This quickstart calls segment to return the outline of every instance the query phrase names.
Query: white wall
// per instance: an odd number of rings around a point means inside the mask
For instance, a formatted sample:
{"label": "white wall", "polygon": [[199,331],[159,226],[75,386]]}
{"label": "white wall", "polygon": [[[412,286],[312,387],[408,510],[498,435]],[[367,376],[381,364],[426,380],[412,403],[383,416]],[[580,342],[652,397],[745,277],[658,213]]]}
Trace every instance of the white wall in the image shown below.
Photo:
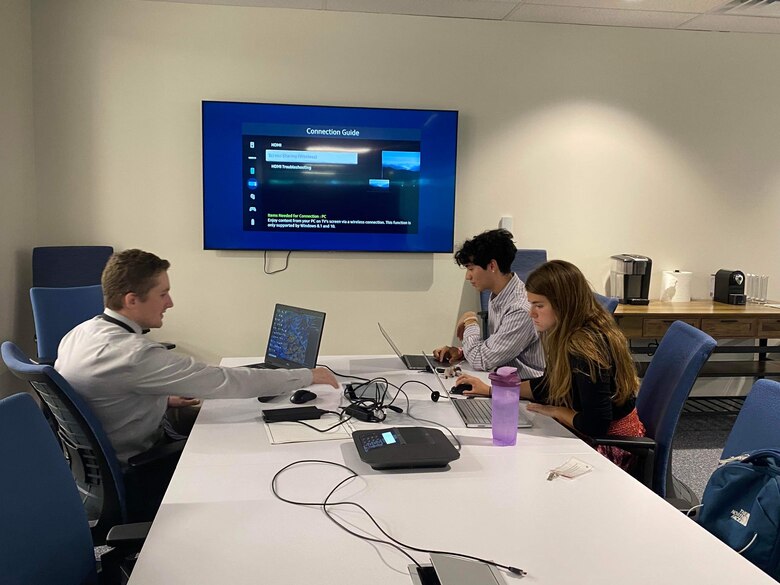
{"label": "white wall", "polygon": [[[34,177],[32,84],[32,46],[30,0],[4,0],[0,5],[0,251],[0,340],[15,339],[28,351],[33,351],[33,328],[28,292],[30,285],[30,250],[35,241],[36,225]],[[0,359],[0,397],[27,387],[11,375]]]}
{"label": "white wall", "polygon": [[780,292],[777,218],[780,211],[780,131],[780,78],[774,74],[780,52],[780,36],[683,32],[213,6],[121,0],[33,2],[36,174],[47,181],[41,204],[42,238],[47,244],[109,243],[118,248],[143,247],[171,260],[175,306],[158,337],[176,341],[182,349],[212,361],[222,355],[253,355],[263,350],[273,303],[282,301],[328,312],[323,353],[388,352],[374,322],[381,320],[409,353],[449,341],[458,311],[476,305],[476,296],[448,255],[293,253],[288,271],[271,277],[262,273],[262,254],[202,251],[200,103],[202,99],[456,109],[460,111],[456,241],[497,225],[499,215],[512,214],[518,246],[547,248],[550,256],[571,259],[602,291],[611,253],[644,253],[654,259],[653,295],[659,295],[661,269],[694,270],[694,297],[707,295],[710,273],[725,267],[770,274],[770,288]]}

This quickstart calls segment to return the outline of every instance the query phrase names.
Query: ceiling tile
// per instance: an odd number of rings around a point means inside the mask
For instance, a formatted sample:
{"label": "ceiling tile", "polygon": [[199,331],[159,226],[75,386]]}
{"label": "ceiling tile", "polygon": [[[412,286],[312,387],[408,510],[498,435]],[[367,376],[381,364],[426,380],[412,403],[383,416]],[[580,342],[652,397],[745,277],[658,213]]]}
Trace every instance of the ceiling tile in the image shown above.
{"label": "ceiling tile", "polygon": [[587,8],[617,9],[630,10],[695,13],[702,14],[728,4],[730,0],[528,0],[524,4],[535,5],[580,7]]}
{"label": "ceiling tile", "polygon": [[320,10],[323,9],[325,0],[152,0],[150,1],[196,4],[239,6],[275,8],[308,9]]}
{"label": "ceiling tile", "polygon": [[718,15],[704,15],[693,19],[678,28],[685,30],[704,30],[738,32],[761,33],[765,33],[780,34],[780,18],[765,18]]}
{"label": "ceiling tile", "polygon": [[506,17],[519,2],[515,0],[325,0],[325,6],[327,10],[362,12],[451,17],[500,20]]}
{"label": "ceiling tile", "polygon": [[685,13],[642,11],[634,11],[607,9],[528,5],[524,4],[520,6],[509,16],[508,20],[532,22],[564,23],[594,25],[635,27],[644,28],[675,28],[695,17],[697,14]]}

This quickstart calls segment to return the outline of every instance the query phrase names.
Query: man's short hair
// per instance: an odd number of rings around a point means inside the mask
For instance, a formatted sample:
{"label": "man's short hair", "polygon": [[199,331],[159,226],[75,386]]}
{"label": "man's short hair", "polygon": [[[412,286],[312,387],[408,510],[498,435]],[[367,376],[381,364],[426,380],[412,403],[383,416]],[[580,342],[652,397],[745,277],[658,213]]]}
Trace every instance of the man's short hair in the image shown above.
{"label": "man's short hair", "polygon": [[114,254],[110,257],[103,271],[101,280],[105,304],[109,309],[118,310],[123,308],[123,297],[130,292],[137,294],[143,300],[156,283],[156,277],[162,272],[168,270],[170,263],[151,253],[136,249],[130,249]]}
{"label": "man's short hair", "polygon": [[494,229],[482,233],[464,242],[460,249],[455,253],[455,261],[460,267],[471,263],[485,269],[491,260],[495,259],[501,273],[506,274],[511,273],[511,265],[514,260],[517,249],[513,241],[513,236],[507,229]]}

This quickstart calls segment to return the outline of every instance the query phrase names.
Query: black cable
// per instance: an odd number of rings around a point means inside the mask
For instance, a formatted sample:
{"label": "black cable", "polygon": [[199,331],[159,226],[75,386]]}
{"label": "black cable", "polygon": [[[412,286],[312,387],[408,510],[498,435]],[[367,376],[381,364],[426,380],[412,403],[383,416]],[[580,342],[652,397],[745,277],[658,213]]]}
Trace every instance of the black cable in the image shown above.
{"label": "black cable", "polygon": [[332,411],[322,411],[328,414],[333,414],[339,416],[339,422],[325,429],[320,429],[310,424],[300,420],[288,422],[295,422],[318,432],[323,433],[329,432],[337,427],[342,425],[347,422],[353,417],[351,417],[344,419],[342,418],[344,413],[340,413]]}
{"label": "black cable", "polygon": [[[407,403],[406,415],[415,420],[422,422],[433,424],[444,429],[452,436],[455,441],[457,450],[461,452],[462,445],[459,439],[450,428],[443,424],[436,421],[434,421],[417,417],[411,414],[411,406],[409,397],[402,389],[406,384],[413,383],[421,384],[430,390],[432,389],[426,384],[420,381],[414,380],[408,380],[399,386],[396,396],[397,398],[398,393],[403,393]],[[393,402],[395,400],[394,396]]]}
{"label": "black cable", "polygon": [[[419,418],[410,413],[411,405],[409,397],[403,389],[405,385],[413,383],[420,384],[427,388],[430,392],[434,392],[428,384],[418,380],[408,380],[397,386],[383,377],[377,377],[360,384],[357,388],[376,383],[375,399],[363,397],[352,399],[349,394],[349,389],[345,388],[344,395],[350,403],[365,408],[373,414],[375,418],[374,422],[382,422],[386,419],[385,408],[401,414],[403,409],[394,405],[399,395],[403,395],[406,400],[406,414],[411,418],[418,421],[431,424],[445,429],[454,439],[456,449],[460,451],[462,447],[460,440],[449,427],[441,423],[427,419]],[[389,394],[387,390],[390,386],[397,390],[388,403],[383,402]],[[386,388],[380,392],[379,382],[386,384]]]}
{"label": "black cable", "polygon": [[339,373],[334,370],[329,366],[325,364],[316,364],[317,367],[321,367],[325,368],[335,375],[339,377],[356,379],[362,381],[368,382],[369,379],[357,376],[346,374]]}
{"label": "black cable", "polygon": [[[386,544],[394,548],[403,554],[413,562],[416,566],[422,567],[414,558],[401,548],[397,546],[382,540],[360,534],[351,530],[334,519],[327,508],[328,505],[327,500],[340,486],[359,475],[348,467],[338,463],[321,460],[299,460],[287,465],[278,471],[273,477],[271,483],[272,494],[280,500],[293,505],[306,506],[315,506],[321,508],[328,519],[348,533],[361,539],[380,544]],[[328,464],[340,467],[350,472],[352,475],[341,481],[336,486],[328,495],[323,502],[302,502],[288,499],[281,496],[276,489],[276,482],[278,478],[283,472],[292,467],[303,463],[315,463]],[[364,512],[368,514],[367,510],[363,509]],[[334,502],[329,505],[336,505]]]}
{"label": "black cable", "polygon": [[[445,555],[467,559],[483,563],[522,576],[527,574],[524,570],[471,555],[455,552],[421,548],[406,544],[387,533],[364,507],[358,503],[349,501],[337,502],[329,502],[330,497],[343,485],[358,476],[357,472],[342,464],[323,460],[299,460],[288,465],[279,470],[272,478],[271,487],[273,495],[282,501],[295,505],[320,507],[330,520],[345,531],[354,536],[367,541],[388,545],[398,550],[411,560],[418,567],[422,566],[403,549],[408,549],[416,552]],[[281,496],[276,489],[276,481],[283,472],[294,466],[306,463],[319,463],[339,467],[348,471],[351,475],[341,481],[333,488],[322,502],[301,502],[288,499]],[[341,505],[349,505],[360,509],[390,542],[373,537],[365,536],[351,530],[339,522],[329,513],[328,506],[338,506]]]}
{"label": "black cable", "polygon": [[283,271],[288,268],[291,251],[288,251],[287,254],[285,264],[283,268],[268,272],[267,267],[267,250],[264,250],[264,258],[263,267],[264,273],[268,275],[272,275]]}

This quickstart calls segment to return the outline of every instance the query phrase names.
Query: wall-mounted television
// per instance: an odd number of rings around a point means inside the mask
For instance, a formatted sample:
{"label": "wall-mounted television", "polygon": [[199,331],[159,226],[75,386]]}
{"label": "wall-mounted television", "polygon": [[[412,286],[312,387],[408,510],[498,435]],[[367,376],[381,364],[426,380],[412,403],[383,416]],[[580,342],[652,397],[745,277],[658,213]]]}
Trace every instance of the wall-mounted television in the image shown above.
{"label": "wall-mounted television", "polygon": [[204,249],[423,252],[452,252],[453,240],[458,112],[454,111],[320,106],[202,101]]}

